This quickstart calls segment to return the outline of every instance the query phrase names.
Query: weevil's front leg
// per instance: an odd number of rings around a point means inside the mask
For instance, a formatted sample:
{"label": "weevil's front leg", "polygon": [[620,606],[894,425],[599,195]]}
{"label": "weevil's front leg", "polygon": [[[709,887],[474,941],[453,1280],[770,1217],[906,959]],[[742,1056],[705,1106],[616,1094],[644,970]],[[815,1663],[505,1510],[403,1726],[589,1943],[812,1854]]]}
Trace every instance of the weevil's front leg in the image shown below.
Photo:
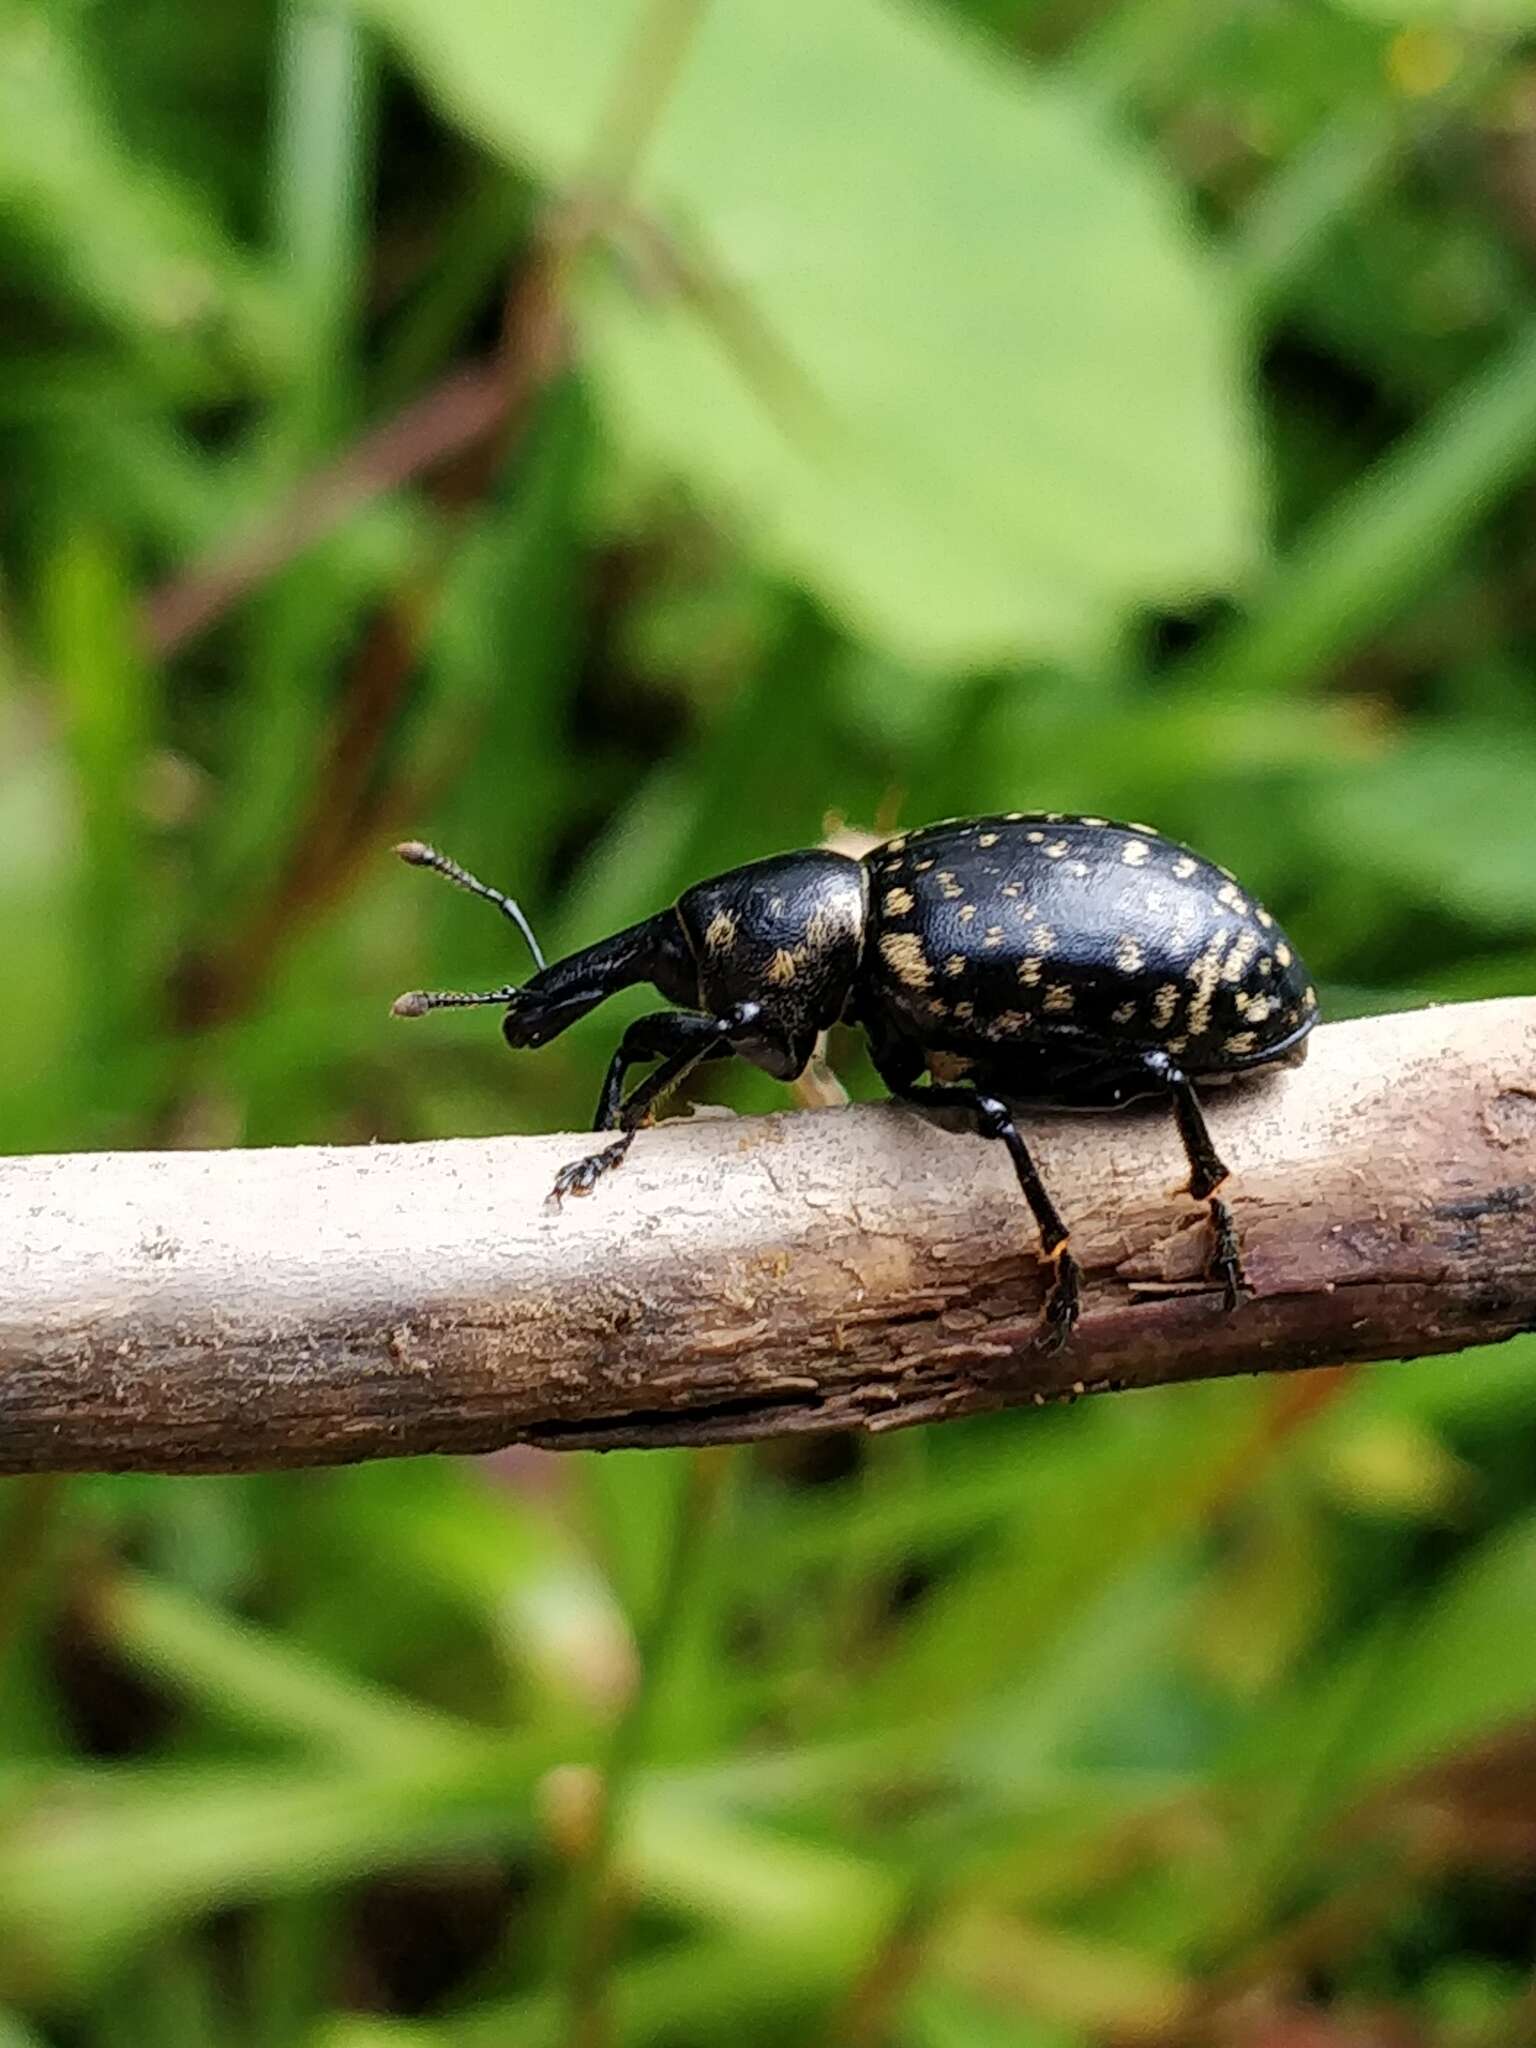
{"label": "weevil's front leg", "polygon": [[1170,1057],[1162,1052],[1149,1052],[1142,1059],[1147,1072],[1159,1080],[1171,1098],[1178,1130],[1190,1167],[1189,1192],[1194,1199],[1206,1202],[1212,1237],[1212,1252],[1208,1267],[1209,1276],[1222,1282],[1226,1309],[1233,1312],[1251,1290],[1242,1264],[1240,1244],[1229,1206],[1216,1192],[1229,1177],[1229,1171],[1216,1151],[1192,1082]]}
{"label": "weevil's front leg", "polygon": [[[567,1194],[586,1195],[605,1174],[621,1164],[637,1131],[655,1106],[696,1063],[728,1055],[734,1021],[690,1012],[654,1012],[631,1023],[609,1065],[594,1121],[594,1130],[622,1133],[613,1143],[560,1169],[549,1198],[557,1207]],[[653,1058],[662,1062],[625,1097],[622,1089],[630,1067]]]}

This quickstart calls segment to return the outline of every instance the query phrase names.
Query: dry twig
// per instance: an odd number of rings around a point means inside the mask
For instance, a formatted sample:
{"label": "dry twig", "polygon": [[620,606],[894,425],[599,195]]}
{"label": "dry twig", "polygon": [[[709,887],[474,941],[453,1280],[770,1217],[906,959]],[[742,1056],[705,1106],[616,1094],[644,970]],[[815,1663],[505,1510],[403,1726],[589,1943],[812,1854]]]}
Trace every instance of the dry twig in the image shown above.
{"label": "dry twig", "polygon": [[555,1169],[590,1141],[564,1136],[387,1147],[16,1159],[0,1163],[0,1469],[251,1469],[523,1442],[562,1447],[705,1443],[848,1426],[886,1427],[1105,1388],[1451,1351],[1536,1328],[1536,1000],[1506,1000],[1323,1028],[1306,1067],[1208,1098],[1257,1297],[1231,1316],[1200,1275],[1206,1240],[1196,1205],[1173,1193],[1182,1169],[1171,1119],[1154,1112],[1028,1120],[1045,1176],[1070,1219],[1087,1276],[1086,1313],[1070,1349],[1053,1356],[1033,1348],[1042,1283],[1025,1212],[1002,1152],[896,1106],[677,1123],[643,1134],[621,1174],[560,1214],[544,1203]]}

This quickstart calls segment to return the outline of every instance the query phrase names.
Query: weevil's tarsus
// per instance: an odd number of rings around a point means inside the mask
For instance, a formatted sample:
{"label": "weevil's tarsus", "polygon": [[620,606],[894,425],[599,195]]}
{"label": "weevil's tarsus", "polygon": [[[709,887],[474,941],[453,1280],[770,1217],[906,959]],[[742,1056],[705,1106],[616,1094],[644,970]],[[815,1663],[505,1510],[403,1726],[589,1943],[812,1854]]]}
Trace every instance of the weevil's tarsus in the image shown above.
{"label": "weevil's tarsus", "polygon": [[1224,1294],[1224,1306],[1228,1312],[1235,1312],[1253,1292],[1242,1263],[1240,1243],[1230,1209],[1220,1196],[1208,1197],[1208,1210],[1213,1248],[1208,1267],[1209,1276],[1222,1282]]}
{"label": "weevil's tarsus", "polygon": [[[547,963],[525,914],[515,900],[504,892],[484,883],[460,864],[425,842],[412,840],[399,843],[394,850],[398,856],[409,864],[436,872],[457,886],[493,904],[518,930],[527,946],[538,969],[542,970]],[[418,1014],[413,1011],[400,1014]]]}

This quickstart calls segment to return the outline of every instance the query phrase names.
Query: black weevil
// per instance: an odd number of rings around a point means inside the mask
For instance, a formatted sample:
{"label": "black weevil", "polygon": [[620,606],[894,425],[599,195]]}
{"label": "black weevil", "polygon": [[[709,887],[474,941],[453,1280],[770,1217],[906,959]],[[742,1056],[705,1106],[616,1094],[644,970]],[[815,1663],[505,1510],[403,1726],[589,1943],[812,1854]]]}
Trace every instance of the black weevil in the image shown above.
{"label": "black weevil", "polygon": [[[1146,827],[1069,814],[1014,813],[939,823],[878,844],[861,859],[811,849],[756,861],[689,888],[673,907],[548,966],[516,905],[431,848],[411,841],[397,851],[497,904],[527,938],[539,968],[527,982],[478,993],[414,992],[397,999],[395,1013],[412,1017],[441,1006],[504,1004],[503,1035],[517,1049],[545,1044],[618,989],[648,981],[676,1008],[645,1015],[628,1027],[606,1074],[594,1126],[617,1139],[559,1173],[552,1195],[585,1194],[620,1161],[655,1104],[698,1062],[738,1054],[784,1082],[800,1076],[822,1030],[841,1020],[864,1029],[877,1071],[895,1096],[923,1107],[966,1111],[981,1135],[1005,1143],[1053,1270],[1042,1341],[1064,1342],[1079,1312],[1080,1278],[1063,1224],[1016,1125],[1010,1103],[1097,1110],[1158,1094],[1170,1102],[1190,1168],[1189,1193],[1207,1203],[1213,1238],[1210,1270],[1235,1308],[1245,1284],[1231,1212],[1216,1192],[1228,1176],[1210,1138],[1193,1084],[1230,1081],[1278,1062],[1298,1062],[1317,1015],[1316,994],[1283,931],[1228,872]],[[628,1069],[654,1060],[654,1070],[625,1095]]]}

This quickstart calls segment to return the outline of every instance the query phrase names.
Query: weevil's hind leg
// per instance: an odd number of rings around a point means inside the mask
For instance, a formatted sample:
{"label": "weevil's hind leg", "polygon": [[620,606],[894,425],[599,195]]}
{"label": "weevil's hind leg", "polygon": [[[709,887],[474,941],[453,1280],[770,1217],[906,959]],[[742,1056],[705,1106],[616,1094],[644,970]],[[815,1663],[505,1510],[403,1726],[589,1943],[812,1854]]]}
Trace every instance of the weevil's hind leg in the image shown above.
{"label": "weevil's hind leg", "polygon": [[1211,1229],[1212,1252],[1208,1267],[1210,1276],[1223,1282],[1225,1309],[1233,1312],[1252,1291],[1243,1267],[1239,1240],[1230,1208],[1217,1192],[1229,1177],[1229,1171],[1215,1150],[1198,1098],[1188,1076],[1164,1053],[1148,1053],[1143,1060],[1147,1072],[1159,1079],[1171,1098],[1178,1130],[1190,1167],[1189,1192],[1194,1199],[1206,1202]]}
{"label": "weevil's hind leg", "polygon": [[[694,1013],[657,1012],[631,1023],[609,1065],[593,1124],[597,1132],[616,1130],[621,1134],[610,1144],[565,1166],[556,1177],[549,1200],[558,1207],[565,1196],[589,1194],[603,1176],[618,1167],[652,1108],[699,1062],[730,1054],[729,1021]],[[622,1088],[630,1067],[653,1058],[662,1062],[625,1097]]]}
{"label": "weevil's hind leg", "polygon": [[960,1109],[974,1118],[979,1136],[1004,1142],[1038,1229],[1042,1253],[1054,1270],[1044,1305],[1044,1326],[1036,1341],[1039,1348],[1054,1351],[1065,1345],[1081,1312],[1081,1270],[1069,1251],[1069,1234],[1048,1193],[1007,1105],[999,1098],[968,1086],[919,1085],[900,1056],[876,1056],[877,1071],[895,1096],[924,1109]]}

